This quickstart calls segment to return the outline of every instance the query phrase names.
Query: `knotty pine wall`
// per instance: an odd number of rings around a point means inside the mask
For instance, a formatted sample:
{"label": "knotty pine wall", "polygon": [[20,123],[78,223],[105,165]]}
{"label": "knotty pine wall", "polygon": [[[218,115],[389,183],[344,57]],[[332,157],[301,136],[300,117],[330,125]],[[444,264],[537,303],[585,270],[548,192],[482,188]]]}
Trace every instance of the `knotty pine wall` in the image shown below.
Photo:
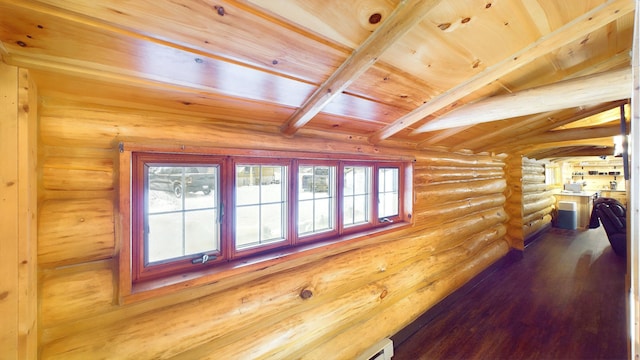
{"label": "knotty pine wall", "polygon": [[[173,358],[177,359],[322,358],[351,359],[380,339],[394,334],[440,300],[507,253],[510,247],[505,239],[507,216],[504,210],[506,184],[503,157],[431,151],[395,150],[337,141],[304,139],[305,148],[348,153],[370,152],[408,154],[416,157],[414,175],[415,195],[413,227],[363,241],[339,251],[293,260],[285,266],[264,269],[259,273],[235,277],[212,284],[126,305],[116,305],[116,256],[118,247],[114,229],[118,187],[114,179],[117,154],[114,143],[118,138],[154,143],[175,143],[186,142],[220,147],[237,146],[240,137],[245,147],[295,150],[299,140],[212,125],[210,119],[138,111],[75,103],[56,98],[42,98],[39,113],[39,219],[38,232],[40,356],[44,359],[83,359],[110,358],[127,359]],[[313,290],[313,297],[305,300],[298,296],[303,289]]]}

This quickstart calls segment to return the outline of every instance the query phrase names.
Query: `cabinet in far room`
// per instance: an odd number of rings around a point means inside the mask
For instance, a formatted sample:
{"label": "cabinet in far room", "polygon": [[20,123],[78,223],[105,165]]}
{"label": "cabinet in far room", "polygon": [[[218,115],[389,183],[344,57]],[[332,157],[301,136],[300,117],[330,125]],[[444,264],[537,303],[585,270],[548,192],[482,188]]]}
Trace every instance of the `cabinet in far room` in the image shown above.
{"label": "cabinet in far room", "polygon": [[626,191],[616,190],[603,190],[601,191],[600,192],[600,197],[612,198],[617,200],[625,206],[626,209],[627,205],[627,195]]}

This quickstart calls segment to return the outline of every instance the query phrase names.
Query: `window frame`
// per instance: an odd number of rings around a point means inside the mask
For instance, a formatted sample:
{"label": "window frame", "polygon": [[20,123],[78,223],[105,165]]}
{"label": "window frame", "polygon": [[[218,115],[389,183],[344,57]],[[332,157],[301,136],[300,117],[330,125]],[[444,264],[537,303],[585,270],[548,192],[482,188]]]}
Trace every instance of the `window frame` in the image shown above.
{"label": "window frame", "polygon": [[292,203],[293,217],[294,221],[292,224],[291,234],[294,240],[294,244],[310,243],[324,238],[340,236],[340,225],[335,218],[333,221],[334,228],[330,230],[308,234],[309,235],[300,235],[297,230],[297,226],[299,222],[299,195],[298,190],[300,186],[301,177],[299,175],[299,170],[300,166],[335,166],[335,171],[334,178],[330,187],[333,186],[334,194],[333,213],[334,217],[339,217],[338,213],[341,208],[338,199],[338,175],[340,167],[338,161],[310,159],[296,159],[292,162],[295,169],[294,181],[292,185],[293,189],[292,193],[293,199]]}
{"label": "window frame", "polygon": [[[144,233],[148,216],[148,211],[146,207],[148,196],[148,173],[144,170],[144,166],[151,163],[157,164],[178,165],[185,167],[192,165],[214,165],[219,166],[221,175],[224,162],[224,158],[217,156],[206,155],[159,153],[135,152],[132,156],[131,197],[141,199],[141,201],[131,201],[131,222],[132,228],[131,251],[132,281],[136,282],[160,277],[182,271],[188,271],[194,267],[190,260],[196,257],[187,255],[147,266],[145,256],[145,249],[147,238]],[[222,238],[224,221],[220,221],[220,231],[219,240],[221,249],[214,254],[217,258],[207,261],[207,266],[212,266],[217,263],[225,262],[228,258],[228,254],[224,252],[222,245],[224,241]],[[218,208],[225,202],[224,195],[220,188],[222,182],[218,175],[216,191],[219,193]],[[142,194],[138,193],[142,189]]]}
{"label": "window frame", "polygon": [[[123,304],[137,301],[195,286],[214,283],[222,279],[249,272],[265,269],[271,264],[277,263],[286,268],[288,261],[319,252],[344,251],[355,242],[370,240],[375,233],[379,235],[412,225],[411,213],[413,198],[412,185],[413,159],[408,157],[379,157],[343,154],[323,154],[303,152],[230,149],[178,145],[174,146],[159,146],[131,143],[119,143],[118,180],[117,235],[119,280],[117,302]],[[165,156],[170,159],[190,159],[189,164],[219,164],[218,186],[220,205],[224,211],[220,225],[220,256],[204,266],[191,264],[175,267],[163,266],[148,276],[140,278],[134,271],[133,261],[140,261],[139,242],[134,244],[133,235],[140,221],[133,223],[133,218],[144,204],[145,200],[134,201],[134,181],[140,181],[140,164],[137,169],[134,161],[140,159],[140,153],[144,153],[143,159]],[[235,224],[235,165],[247,161],[251,163],[272,164],[288,164],[286,188],[288,223],[285,229],[287,240],[265,248],[260,247],[236,252],[232,236]],[[308,236],[297,236],[298,164],[307,165],[317,165],[336,164],[335,225],[337,231],[322,232]],[[343,227],[343,171],[346,166],[371,166],[372,197],[370,221],[366,224]],[[398,195],[399,215],[393,218],[393,223],[383,223],[377,217],[377,174],[379,167],[398,166],[399,186]],[[177,162],[176,165],[189,166]]]}
{"label": "window frame", "polygon": [[373,175],[375,184],[374,186],[375,198],[380,204],[379,194],[379,170],[385,168],[398,168],[398,214],[391,216],[380,217],[379,212],[379,206],[374,206],[375,218],[378,223],[383,223],[382,219],[386,218],[387,219],[392,222],[402,221],[402,215],[404,211],[403,205],[404,205],[402,197],[405,193],[403,177],[403,167],[402,163],[398,162],[386,162],[382,163],[376,163],[375,170],[377,175]]}
{"label": "window frame", "polygon": [[[230,189],[225,189],[229,203],[226,207],[232,219],[228,221],[231,228],[227,233],[225,238],[229,252],[230,259],[234,259],[243,258],[255,254],[262,253],[285,247],[292,246],[294,242],[288,235],[290,231],[292,215],[292,210],[290,193],[291,175],[292,177],[291,161],[287,160],[255,157],[234,157],[230,159],[232,172],[228,176],[233,178],[230,182]],[[278,165],[286,167],[287,171],[286,175],[287,183],[286,195],[285,203],[287,206],[285,210],[287,222],[284,227],[285,236],[283,241],[276,242],[260,246],[247,247],[246,249],[236,249],[236,240],[234,235],[237,223],[236,210],[237,199],[236,198],[237,191],[236,176],[236,165]]]}

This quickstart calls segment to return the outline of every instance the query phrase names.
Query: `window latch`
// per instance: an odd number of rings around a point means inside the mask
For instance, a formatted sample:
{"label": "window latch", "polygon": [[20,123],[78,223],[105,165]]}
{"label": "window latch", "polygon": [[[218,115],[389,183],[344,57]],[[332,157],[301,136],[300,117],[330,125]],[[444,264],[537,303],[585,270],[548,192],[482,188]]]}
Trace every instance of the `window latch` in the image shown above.
{"label": "window latch", "polygon": [[206,254],[202,254],[201,256],[193,259],[191,261],[192,264],[204,264],[208,262],[210,260],[214,260],[218,258],[214,255],[210,256]]}
{"label": "window latch", "polygon": [[378,220],[382,223],[393,223],[393,220],[390,219],[386,217],[385,217]]}

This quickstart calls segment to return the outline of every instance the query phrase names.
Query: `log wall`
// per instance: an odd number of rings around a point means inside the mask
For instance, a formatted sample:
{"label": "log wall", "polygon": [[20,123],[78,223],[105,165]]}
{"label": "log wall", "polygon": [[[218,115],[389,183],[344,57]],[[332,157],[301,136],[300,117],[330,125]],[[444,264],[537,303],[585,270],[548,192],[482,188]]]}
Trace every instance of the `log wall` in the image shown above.
{"label": "log wall", "polygon": [[524,243],[538,232],[550,226],[552,219],[552,213],[555,207],[555,199],[550,188],[545,183],[545,169],[544,162],[515,155],[507,158],[507,179],[509,186],[507,193],[507,203],[505,208],[510,217],[508,228],[508,237],[513,247],[519,249],[524,249]]}
{"label": "log wall", "polygon": [[[260,276],[231,277],[212,284],[181,291],[126,305],[116,304],[116,245],[114,217],[118,186],[115,180],[116,151],[113,146],[116,139],[133,139],[144,142],[188,142],[206,146],[235,147],[242,136],[244,147],[295,150],[300,140],[231,129],[211,124],[211,119],[190,118],[71,103],[48,97],[40,108],[40,180],[38,261],[40,266],[40,356],[44,359],[116,358],[121,359],[182,359],[319,358],[351,359],[383,337],[390,336],[508,252],[509,244],[505,241],[507,216],[504,208],[506,187],[503,159],[487,155],[377,148],[361,143],[305,139],[305,148],[360,154],[367,151],[415,157],[414,180],[415,189],[414,226],[376,237],[324,255],[297,259],[287,267],[262,270]],[[299,296],[303,289],[312,290],[313,296],[308,300]]]}

